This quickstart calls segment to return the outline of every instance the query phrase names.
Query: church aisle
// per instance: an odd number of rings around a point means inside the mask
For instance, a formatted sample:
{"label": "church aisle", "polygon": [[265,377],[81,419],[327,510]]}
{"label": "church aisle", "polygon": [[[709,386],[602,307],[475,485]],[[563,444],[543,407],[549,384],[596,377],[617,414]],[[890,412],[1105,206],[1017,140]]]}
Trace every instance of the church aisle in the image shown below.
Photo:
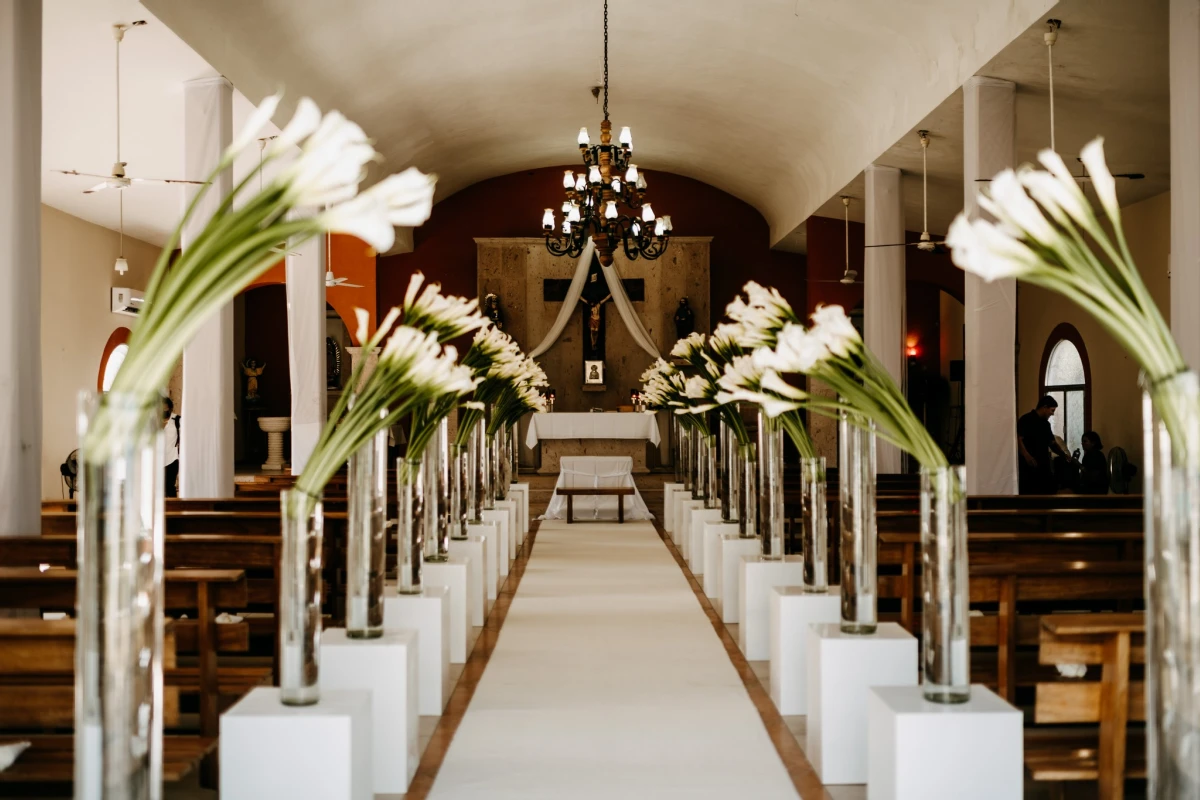
{"label": "church aisle", "polygon": [[796,798],[792,783],[720,641],[674,560],[650,523],[567,525],[561,522],[544,522],[489,664],[451,744],[429,797],[435,800],[609,798]]}

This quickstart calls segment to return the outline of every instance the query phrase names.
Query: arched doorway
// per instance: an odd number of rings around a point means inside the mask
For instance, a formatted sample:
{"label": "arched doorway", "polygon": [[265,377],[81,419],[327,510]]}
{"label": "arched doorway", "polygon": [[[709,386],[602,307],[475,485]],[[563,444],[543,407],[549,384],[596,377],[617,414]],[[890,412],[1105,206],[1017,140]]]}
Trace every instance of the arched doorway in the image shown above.
{"label": "arched doorway", "polygon": [[1051,395],[1058,403],[1058,411],[1051,419],[1051,427],[1055,434],[1063,439],[1069,452],[1081,448],[1080,438],[1091,427],[1091,385],[1090,364],[1084,343],[1077,329],[1068,323],[1062,323],[1055,328],[1048,339],[1041,359],[1039,395]]}

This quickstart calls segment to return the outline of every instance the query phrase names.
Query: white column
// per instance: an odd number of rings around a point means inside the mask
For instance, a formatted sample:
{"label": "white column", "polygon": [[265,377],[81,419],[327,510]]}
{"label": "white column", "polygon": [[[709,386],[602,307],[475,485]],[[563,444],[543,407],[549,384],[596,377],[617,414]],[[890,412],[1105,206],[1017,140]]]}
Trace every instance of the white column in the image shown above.
{"label": "white column", "polygon": [[[904,216],[901,172],[898,168],[869,164],[865,170],[865,237],[864,276],[864,341],[900,387],[906,384],[904,346],[906,322],[906,247],[868,247],[874,244],[904,243]],[[893,445],[880,441],[877,450],[877,468],[880,473],[901,473],[901,451]]]}
{"label": "white column", "polygon": [[293,474],[299,474],[303,469],[319,437],[327,416],[327,403],[325,333],[326,299],[325,275],[326,267],[326,238],[322,236],[311,239],[291,251],[298,254],[287,258],[288,335],[291,391],[291,468]]}
{"label": "white column", "polygon": [[[41,121],[42,0],[0,0],[0,173],[5,177],[0,183],[0,332],[0,535],[35,534],[40,531],[41,500],[42,400],[40,331]],[[72,419],[53,420],[55,425],[73,425]]]}
{"label": "white column", "polygon": [[1193,369],[1200,368],[1200,315],[1195,313],[1200,300],[1200,241],[1195,234],[1200,228],[1200,124],[1200,0],[1170,0],[1169,13],[1171,208],[1170,269],[1170,321],[1172,332],[1188,365]]}
{"label": "white column", "polygon": [[[183,396],[181,410],[180,497],[228,497],[233,495],[234,449],[234,400],[233,313],[232,304],[228,304],[208,320],[185,349],[183,357]],[[184,178],[204,181],[232,139],[232,85],[222,77],[185,82],[184,87]],[[201,231],[222,200],[232,191],[232,174],[227,170],[218,176],[183,233],[182,247],[185,251]],[[190,203],[199,187],[187,187],[184,191],[184,209]]]}
{"label": "white column", "polygon": [[[967,272],[965,276],[965,460],[970,494],[1015,494],[1017,490],[1016,400],[1015,359],[1016,329],[1016,281],[1011,279],[987,283]],[[1015,83],[977,75],[964,83],[964,195],[966,212],[973,217],[980,213],[975,200],[981,185],[977,178],[989,178],[1015,162]]]}

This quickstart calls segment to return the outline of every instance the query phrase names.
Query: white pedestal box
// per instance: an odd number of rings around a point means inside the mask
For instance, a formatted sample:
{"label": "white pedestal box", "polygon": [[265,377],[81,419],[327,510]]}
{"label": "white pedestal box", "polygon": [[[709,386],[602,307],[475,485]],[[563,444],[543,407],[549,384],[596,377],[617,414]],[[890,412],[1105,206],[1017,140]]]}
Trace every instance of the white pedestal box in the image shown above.
{"label": "white pedestal box", "polygon": [[691,524],[688,534],[690,538],[688,545],[688,564],[694,575],[702,575],[705,568],[704,559],[704,532],[707,524],[721,521],[721,509],[701,509],[691,512]]}
{"label": "white pedestal box", "polygon": [[487,598],[494,601],[498,597],[500,532],[498,526],[490,522],[467,525],[468,536],[479,536],[485,539],[485,551],[486,561],[485,570]]}
{"label": "white pedestal box", "polygon": [[1023,714],[983,685],[973,685],[968,703],[944,704],[926,701],[919,686],[870,688],[868,698],[868,796],[873,800],[1020,800],[1023,795]]}
{"label": "white pedestal box", "polygon": [[476,627],[482,627],[486,616],[486,606],[487,584],[485,571],[487,562],[486,538],[482,536],[470,536],[466,539],[450,539],[450,552],[452,556],[467,559],[469,574],[469,590],[468,594],[469,624]]}
{"label": "white pedestal box", "polygon": [[703,587],[706,597],[714,601],[718,598],[721,573],[720,564],[720,538],[726,535],[738,536],[738,523],[708,522],[704,524],[703,543],[703,563],[702,567]]}
{"label": "white pedestal box", "polygon": [[676,520],[675,543],[685,561],[690,561],[690,533],[694,512],[704,510],[705,500],[689,500],[684,501],[680,504]]}
{"label": "white pedestal box", "polygon": [[256,687],[220,716],[219,748],[220,770],[220,797],[224,800],[261,800],[272,796],[292,800],[371,800],[372,794],[371,695],[370,691],[322,691],[319,703],[307,706],[284,706],[280,701],[280,689],[272,687]]}
{"label": "white pedestal box", "polygon": [[736,534],[722,536],[718,543],[719,557],[719,571],[717,603],[720,609],[722,621],[727,624],[737,623],[739,618],[739,574],[742,557],[749,555],[758,556],[761,552],[761,546],[758,538],[742,538]]}
{"label": "white pedestal box", "polygon": [[469,564],[465,557],[452,555],[447,562],[438,562],[426,561],[423,567],[423,584],[427,587],[446,587],[449,591],[450,615],[450,663],[466,663],[466,658],[470,624],[469,620],[470,572]]}
{"label": "white pedestal box", "polygon": [[672,525],[669,531],[672,535],[672,541],[678,545],[678,535],[681,522],[681,514],[680,507],[683,502],[692,500],[692,496],[689,490],[681,489],[674,492],[671,497],[672,509]]}
{"label": "white pedestal box", "polygon": [[530,521],[529,512],[529,483],[514,483],[510,485],[510,493],[518,500],[520,541],[523,543],[525,534],[529,533],[529,525]]}
{"label": "white pedestal box", "polygon": [[498,562],[500,579],[507,578],[512,557],[513,547],[510,543],[512,532],[509,522],[510,513],[508,509],[496,509],[481,511],[483,522],[493,522],[499,531]]}
{"label": "white pedestal box", "polygon": [[769,622],[770,695],[781,715],[804,715],[808,713],[807,700],[808,665],[807,658],[808,628],[811,624],[836,623],[840,622],[840,587],[832,586],[824,593],[808,593],[798,586],[776,586],[771,590]]}
{"label": "white pedestal box", "polygon": [[438,716],[443,712],[449,691],[450,643],[450,597],[448,588],[425,586],[422,594],[406,595],[387,593],[384,598],[384,632],[414,630],[418,635],[418,710],[421,715]]}
{"label": "white pedestal box", "polygon": [[344,628],[326,629],[321,636],[320,688],[322,693],[344,690],[370,690],[371,696],[373,786],[375,793],[406,793],[419,763],[417,663],[417,633],[413,631],[395,631],[373,639],[349,639]]}
{"label": "white pedestal box", "polygon": [[672,499],[674,491],[683,491],[683,484],[679,483],[668,482],[663,484],[663,507],[662,524],[665,531],[670,532],[672,525],[673,516],[672,511]]}
{"label": "white pedestal box", "polygon": [[917,639],[896,623],[881,623],[873,635],[843,634],[838,624],[812,624],[808,630],[808,682],[807,755],[821,781],[827,785],[867,783],[868,775],[868,735],[867,702],[870,688],[878,686],[916,686],[918,669]]}
{"label": "white pedestal box", "polygon": [[738,611],[738,631],[739,647],[748,661],[766,661],[770,655],[770,594],[775,587],[798,585],[803,581],[803,562],[801,556],[793,555],[777,560],[763,560],[758,555],[743,555],[739,568],[738,587],[739,596]]}
{"label": "white pedestal box", "polygon": [[520,541],[523,541],[524,536],[520,529],[519,522],[519,513],[517,500],[512,499],[507,499],[502,501],[498,500],[495,505],[498,510],[509,510],[509,560],[515,560]]}

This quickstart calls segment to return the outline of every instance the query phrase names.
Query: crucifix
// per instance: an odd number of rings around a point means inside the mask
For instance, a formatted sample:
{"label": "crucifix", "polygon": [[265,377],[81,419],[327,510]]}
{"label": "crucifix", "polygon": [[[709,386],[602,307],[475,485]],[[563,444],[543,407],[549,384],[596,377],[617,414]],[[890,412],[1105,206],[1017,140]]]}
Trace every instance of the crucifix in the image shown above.
{"label": "crucifix", "polygon": [[613,297],[607,290],[607,283],[601,275],[598,261],[594,257],[579,300],[582,305],[583,353],[584,361],[596,360],[603,361],[605,356],[605,306]]}

